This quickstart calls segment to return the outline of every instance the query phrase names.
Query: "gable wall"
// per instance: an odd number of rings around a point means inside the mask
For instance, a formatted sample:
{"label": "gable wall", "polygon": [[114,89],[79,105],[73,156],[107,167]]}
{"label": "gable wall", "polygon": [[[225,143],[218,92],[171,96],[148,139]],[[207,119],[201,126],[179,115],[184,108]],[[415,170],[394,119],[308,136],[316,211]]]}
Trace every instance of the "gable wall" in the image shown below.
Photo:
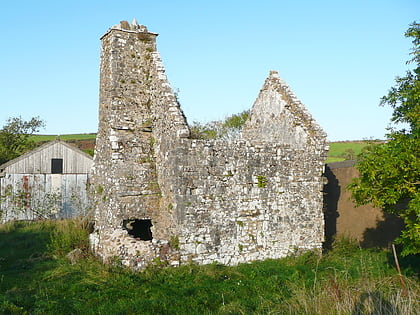
{"label": "gable wall", "polygon": [[55,158],[59,158],[63,159],[63,173],[81,173],[88,174],[92,165],[92,159],[58,142],[57,142],[40,150],[35,150],[29,154],[25,155],[22,159],[18,159],[15,163],[8,165],[5,170],[5,173],[10,174],[51,174],[51,159]]}

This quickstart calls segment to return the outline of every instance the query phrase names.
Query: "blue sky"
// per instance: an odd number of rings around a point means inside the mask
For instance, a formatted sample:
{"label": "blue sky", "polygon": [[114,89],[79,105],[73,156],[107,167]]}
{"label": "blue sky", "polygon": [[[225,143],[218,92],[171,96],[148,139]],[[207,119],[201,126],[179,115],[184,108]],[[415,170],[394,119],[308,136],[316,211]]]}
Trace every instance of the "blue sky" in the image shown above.
{"label": "blue sky", "polygon": [[215,120],[250,108],[270,70],[277,70],[327,133],[330,141],[384,138],[391,113],[391,109],[378,106],[380,99],[394,83],[394,78],[406,71],[411,41],[403,36],[410,23],[419,19],[420,0],[290,1],[227,1],[130,1],[77,1],[17,1],[1,1],[0,76],[1,96],[0,103],[0,124],[4,125],[6,118],[21,115],[25,120],[38,115],[48,124],[41,134],[61,134],[97,132],[100,38],[112,25],[135,18],[153,32],[159,33],[158,46],[172,87],[179,92],[180,102],[189,122]]}

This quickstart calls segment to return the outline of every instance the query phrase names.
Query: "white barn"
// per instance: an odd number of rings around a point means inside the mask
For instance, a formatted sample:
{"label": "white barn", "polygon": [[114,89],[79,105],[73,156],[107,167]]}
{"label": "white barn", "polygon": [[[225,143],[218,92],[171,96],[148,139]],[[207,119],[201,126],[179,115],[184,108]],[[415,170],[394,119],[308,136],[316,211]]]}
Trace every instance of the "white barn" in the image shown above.
{"label": "white barn", "polygon": [[2,223],[12,220],[29,220],[45,218],[68,218],[87,214],[90,207],[87,193],[89,182],[89,175],[92,164],[92,157],[75,147],[59,140],[55,140],[47,143],[27,153],[0,166],[0,218]]}

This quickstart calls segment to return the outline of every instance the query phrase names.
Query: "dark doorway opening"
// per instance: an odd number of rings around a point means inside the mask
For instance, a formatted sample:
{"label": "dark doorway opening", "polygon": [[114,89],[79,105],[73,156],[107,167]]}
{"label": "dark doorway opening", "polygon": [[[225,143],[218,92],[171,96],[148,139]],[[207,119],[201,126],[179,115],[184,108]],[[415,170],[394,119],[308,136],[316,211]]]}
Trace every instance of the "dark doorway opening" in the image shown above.
{"label": "dark doorway opening", "polygon": [[51,159],[51,173],[54,174],[62,174],[63,172],[63,159],[60,159],[55,158]]}
{"label": "dark doorway opening", "polygon": [[144,241],[152,240],[152,233],[150,227],[151,229],[152,224],[150,219],[126,219],[128,220],[123,220],[123,228],[127,230],[129,235]]}

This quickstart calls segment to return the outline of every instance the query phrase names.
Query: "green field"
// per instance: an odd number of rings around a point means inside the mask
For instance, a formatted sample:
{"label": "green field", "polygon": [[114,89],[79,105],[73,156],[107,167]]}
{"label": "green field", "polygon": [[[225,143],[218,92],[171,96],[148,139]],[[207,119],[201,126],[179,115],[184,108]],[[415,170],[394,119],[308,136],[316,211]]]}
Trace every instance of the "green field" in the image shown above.
{"label": "green field", "polygon": [[31,136],[31,138],[35,143],[42,142],[51,141],[56,139],[58,138],[64,141],[75,140],[82,140],[95,139],[96,137],[96,133],[89,133],[87,134],[75,134],[55,135],[35,135]]}
{"label": "green field", "polygon": [[330,148],[329,152],[330,156],[339,156],[346,152],[345,151],[350,149],[354,151],[357,155],[358,154],[360,153],[362,149],[368,145],[368,141],[350,141],[346,142],[329,142]]}
{"label": "green field", "polygon": [[[389,250],[374,250],[362,249],[348,240],[337,241],[333,248],[322,256],[315,252],[308,252],[300,256],[257,262],[230,267],[214,263],[204,266],[189,264],[175,268],[166,266],[157,259],[155,265],[142,272],[134,272],[122,267],[116,258],[111,265],[103,265],[89,253],[87,239],[88,231],[86,222],[78,220],[60,220],[62,221],[13,222],[0,226],[0,314],[207,314],[399,314],[410,315],[420,314],[419,257],[411,257],[399,260],[403,270],[402,285]],[[80,259],[72,265],[66,258],[66,254],[75,248],[81,249]]]}
{"label": "green field", "polygon": [[[329,145],[330,147],[327,160],[326,162],[328,163],[340,161],[343,161],[347,159],[356,159],[357,155],[361,153],[362,149],[373,142],[371,141],[347,141],[343,142],[330,142]],[[377,141],[379,143],[381,142]]]}

